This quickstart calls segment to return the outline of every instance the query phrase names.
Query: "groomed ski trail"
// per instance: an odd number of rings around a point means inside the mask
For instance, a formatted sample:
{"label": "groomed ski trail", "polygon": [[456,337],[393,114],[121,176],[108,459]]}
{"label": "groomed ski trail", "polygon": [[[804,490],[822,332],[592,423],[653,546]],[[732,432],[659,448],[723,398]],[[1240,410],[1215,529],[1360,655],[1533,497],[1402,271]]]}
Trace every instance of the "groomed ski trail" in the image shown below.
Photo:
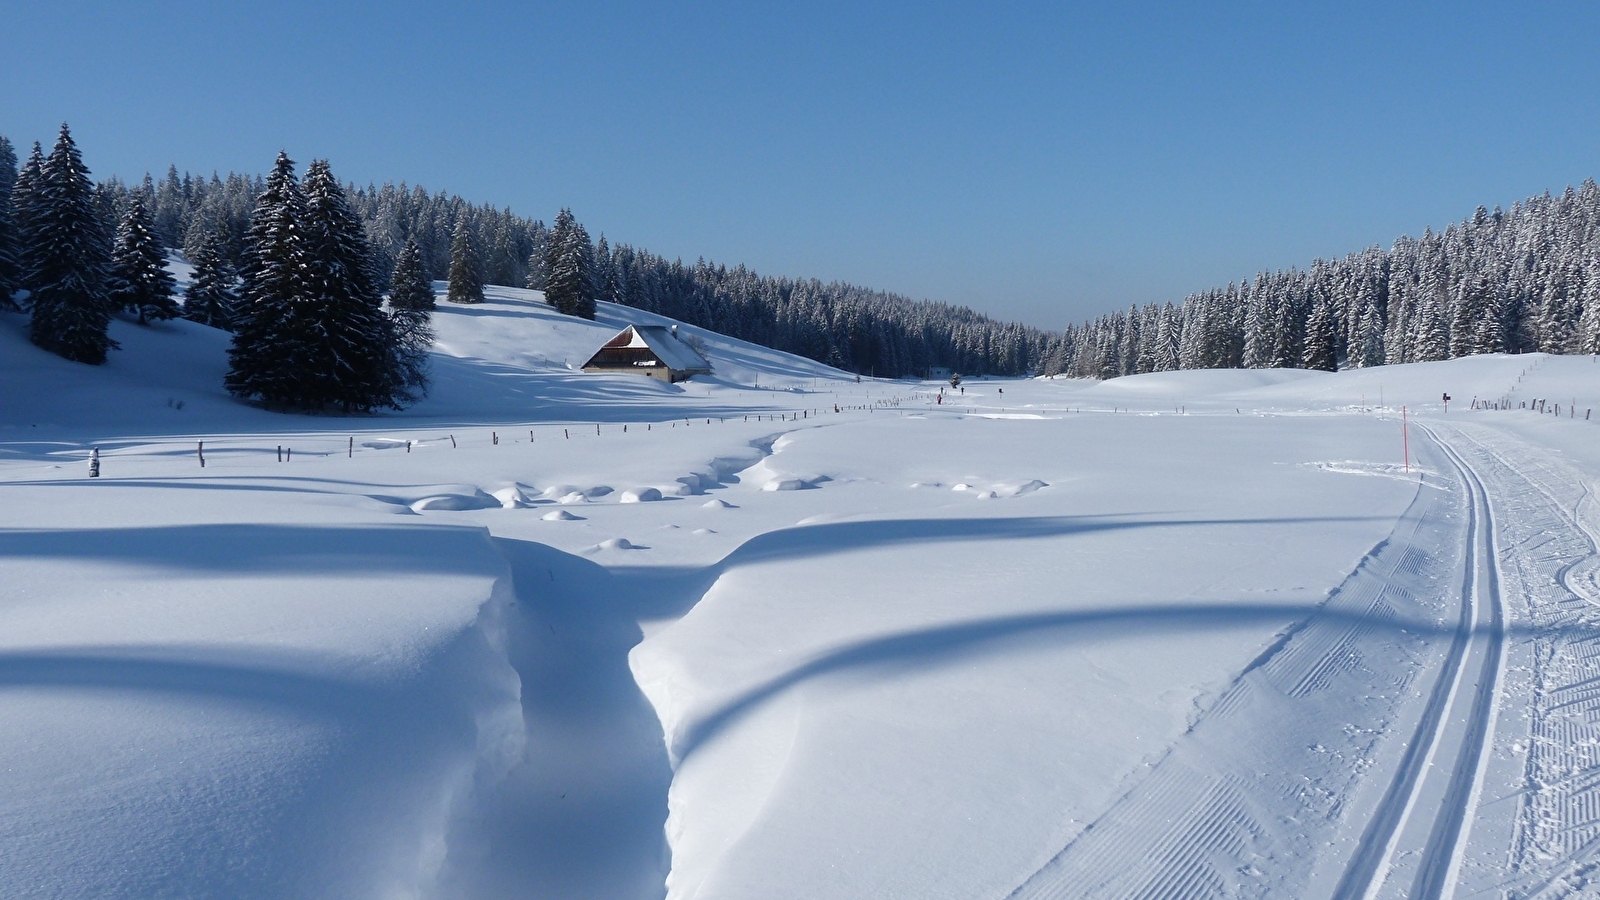
{"label": "groomed ski trail", "polygon": [[1369,776],[1394,772],[1402,787],[1410,783],[1394,742],[1397,733],[1435,734],[1448,703],[1438,699],[1434,718],[1420,715],[1417,685],[1444,668],[1446,689],[1454,684],[1460,660],[1443,667],[1445,641],[1456,644],[1466,618],[1451,622],[1473,574],[1460,575],[1457,561],[1464,533],[1477,537],[1482,491],[1461,479],[1463,496],[1427,480],[1388,538],[1376,546],[1315,613],[1286,630],[1284,636],[1250,665],[1152,771],[1010,894],[1014,898],[1168,898],[1329,896],[1341,872],[1315,869],[1318,858],[1342,842],[1343,823],[1379,801]]}
{"label": "groomed ski trail", "polygon": [[1498,687],[1503,678],[1506,611],[1501,593],[1494,516],[1484,484],[1470,464],[1432,429],[1420,426],[1451,464],[1468,494],[1468,559],[1464,568],[1458,629],[1445,664],[1398,771],[1370,821],[1334,895],[1335,900],[1361,900],[1393,896],[1430,900],[1451,896],[1480,792],[1488,746],[1492,739]]}

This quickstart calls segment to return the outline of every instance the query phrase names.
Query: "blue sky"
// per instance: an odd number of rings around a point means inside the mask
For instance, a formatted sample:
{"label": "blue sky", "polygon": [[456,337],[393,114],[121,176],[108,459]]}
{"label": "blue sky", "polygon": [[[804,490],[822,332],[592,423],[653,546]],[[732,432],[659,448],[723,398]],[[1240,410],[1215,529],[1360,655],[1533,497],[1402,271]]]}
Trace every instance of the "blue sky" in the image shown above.
{"label": "blue sky", "polygon": [[125,4],[11,3],[0,16],[0,131],[23,148],[69,121],[94,173],[134,178],[164,169],[266,171],[280,146],[301,162],[326,156],[339,177],[360,182],[403,179],[549,220],[568,205],[592,231],[667,255],[747,264],[764,273],[846,280],[1052,327],[1135,302],[1166,300],[1270,268],[1299,265],[1458,220],[1473,212],[1600,174],[1600,7],[1583,4],[859,4],[363,3]]}

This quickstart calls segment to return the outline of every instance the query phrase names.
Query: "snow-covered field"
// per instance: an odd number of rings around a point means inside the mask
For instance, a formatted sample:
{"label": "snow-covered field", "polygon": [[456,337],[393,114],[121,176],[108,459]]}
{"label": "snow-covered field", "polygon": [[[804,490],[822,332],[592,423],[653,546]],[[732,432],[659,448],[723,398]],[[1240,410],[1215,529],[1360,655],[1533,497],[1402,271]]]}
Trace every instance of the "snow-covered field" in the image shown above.
{"label": "snow-covered field", "polygon": [[405,413],[355,418],[276,414],[239,405],[221,391],[227,335],[184,322],[112,326],[124,349],[99,369],[63,362],[28,345],[21,316],[0,315],[0,897],[823,898],[1564,896],[1583,892],[1600,860],[1599,518],[1592,497],[1600,459],[1600,366],[1591,357],[1488,357],[1351,372],[1175,372],[1098,382],[969,380],[962,392],[932,383],[872,381],[694,329],[716,373],[682,384],[572,371],[620,327],[659,318],[604,304],[595,324],[556,316],[532,292],[491,288],[489,304],[440,309],[433,395]]}

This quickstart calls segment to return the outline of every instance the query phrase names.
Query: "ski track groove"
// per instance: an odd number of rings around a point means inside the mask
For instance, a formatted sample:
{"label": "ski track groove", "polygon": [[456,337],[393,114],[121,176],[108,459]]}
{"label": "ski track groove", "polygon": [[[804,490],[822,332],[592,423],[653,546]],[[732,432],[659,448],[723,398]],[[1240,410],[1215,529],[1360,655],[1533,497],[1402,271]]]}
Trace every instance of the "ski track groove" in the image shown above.
{"label": "ski track groove", "polygon": [[[1410,682],[1436,652],[1395,633],[1399,616],[1432,620],[1440,611],[1437,583],[1449,572],[1449,552],[1428,553],[1418,542],[1441,552],[1454,547],[1459,525],[1433,511],[1446,493],[1421,489],[1389,538],[1375,546],[1321,607],[1296,625],[1241,675],[1145,777],[1011,893],[1012,898],[1110,897],[1161,900],[1222,896],[1303,896],[1317,850],[1329,841],[1392,719]],[[1212,748],[1241,738],[1251,746],[1240,756],[1218,763]],[[1283,766],[1285,759],[1308,759],[1306,770]],[[1368,666],[1369,658],[1386,654],[1386,665]]]}
{"label": "ski track groove", "polygon": [[1508,487],[1495,495],[1506,510],[1507,543],[1516,547],[1535,543],[1551,552],[1537,556],[1510,554],[1506,575],[1524,601],[1531,637],[1527,639],[1529,707],[1517,812],[1512,825],[1509,853],[1500,857],[1510,877],[1498,885],[1500,896],[1522,900],[1593,895],[1600,870],[1600,727],[1600,650],[1592,633],[1600,624],[1600,594],[1592,577],[1598,560],[1596,530],[1583,513],[1585,503],[1593,506],[1593,492],[1564,464],[1523,448],[1520,441],[1482,428],[1464,436]]}

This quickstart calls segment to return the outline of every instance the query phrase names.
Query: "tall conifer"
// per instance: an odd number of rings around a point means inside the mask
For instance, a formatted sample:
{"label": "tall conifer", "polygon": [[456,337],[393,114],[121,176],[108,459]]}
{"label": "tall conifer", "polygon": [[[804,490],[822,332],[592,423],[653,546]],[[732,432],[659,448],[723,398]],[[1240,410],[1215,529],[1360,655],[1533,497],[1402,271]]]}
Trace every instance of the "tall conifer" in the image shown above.
{"label": "tall conifer", "polygon": [[389,297],[390,307],[395,310],[411,310],[430,311],[436,308],[435,294],[423,266],[419,247],[414,240],[408,238],[397,259],[391,278]]}
{"label": "tall conifer", "polygon": [[16,264],[16,286],[24,290],[31,290],[33,286],[29,280],[31,276],[29,260],[36,258],[40,252],[35,239],[34,224],[36,220],[40,181],[44,159],[40,143],[34,142],[28,161],[22,166],[13,185],[11,214],[13,218],[15,260]]}
{"label": "tall conifer", "polygon": [[546,252],[546,302],[565,314],[591,319],[595,317],[595,287],[592,268],[592,250],[586,230],[577,222],[569,209],[563,208],[558,214],[553,225]]}
{"label": "tall conifer", "polygon": [[1336,326],[1332,312],[1327,302],[1316,302],[1306,327],[1306,338],[1302,360],[1304,367],[1312,370],[1337,371]]}
{"label": "tall conifer", "polygon": [[464,304],[480,303],[484,301],[482,268],[477,245],[467,218],[463,215],[458,220],[451,240],[447,295],[448,302]]}
{"label": "tall conifer", "polygon": [[156,237],[142,192],[134,192],[131,197],[128,208],[118,228],[112,254],[109,293],[112,307],[137,313],[140,324],[179,317],[180,310],[173,297],[175,281],[165,267],[165,252]]}
{"label": "tall conifer", "polygon": [[434,339],[431,323],[431,313],[436,307],[432,285],[423,270],[420,251],[414,240],[408,239],[399,256],[392,277],[389,297],[390,313],[395,339],[395,352],[399,381],[406,400],[412,400],[426,393],[429,385],[428,370],[428,354]]}
{"label": "tall conifer", "polygon": [[0,309],[15,309],[12,294],[21,287],[21,281],[19,267],[16,217],[13,212],[12,192],[17,178],[17,160],[13,145],[6,137],[0,136]]}
{"label": "tall conifer", "polygon": [[227,330],[233,328],[233,317],[238,301],[233,289],[234,275],[219,255],[215,235],[207,234],[199,238],[191,261],[194,266],[194,277],[185,294],[182,316],[198,323]]}
{"label": "tall conifer", "polygon": [[309,352],[299,402],[312,407],[335,403],[345,410],[395,406],[391,332],[381,307],[382,295],[372,273],[372,254],[361,223],[350,208],[342,187],[332,175],[326,160],[315,160],[308,167],[302,189],[306,200],[304,227],[305,258],[303,312],[317,339],[305,344]]}
{"label": "tall conifer", "polygon": [[240,398],[259,399],[270,404],[292,404],[301,401],[299,383],[304,376],[299,370],[311,355],[305,344],[316,336],[306,334],[298,310],[304,305],[302,272],[305,252],[301,226],[306,202],[294,173],[294,162],[281,151],[252,214],[242,279],[242,295],[229,354],[230,369],[225,378],[226,388]]}
{"label": "tall conifer", "polygon": [[106,334],[111,314],[106,285],[110,251],[105,223],[100,219],[92,181],[65,123],[52,151],[41,167],[37,186],[31,190],[28,230],[31,255],[23,259],[28,271],[24,281],[32,288],[30,339],[39,346],[72,360],[92,364],[104,363],[108,351],[118,345]]}

